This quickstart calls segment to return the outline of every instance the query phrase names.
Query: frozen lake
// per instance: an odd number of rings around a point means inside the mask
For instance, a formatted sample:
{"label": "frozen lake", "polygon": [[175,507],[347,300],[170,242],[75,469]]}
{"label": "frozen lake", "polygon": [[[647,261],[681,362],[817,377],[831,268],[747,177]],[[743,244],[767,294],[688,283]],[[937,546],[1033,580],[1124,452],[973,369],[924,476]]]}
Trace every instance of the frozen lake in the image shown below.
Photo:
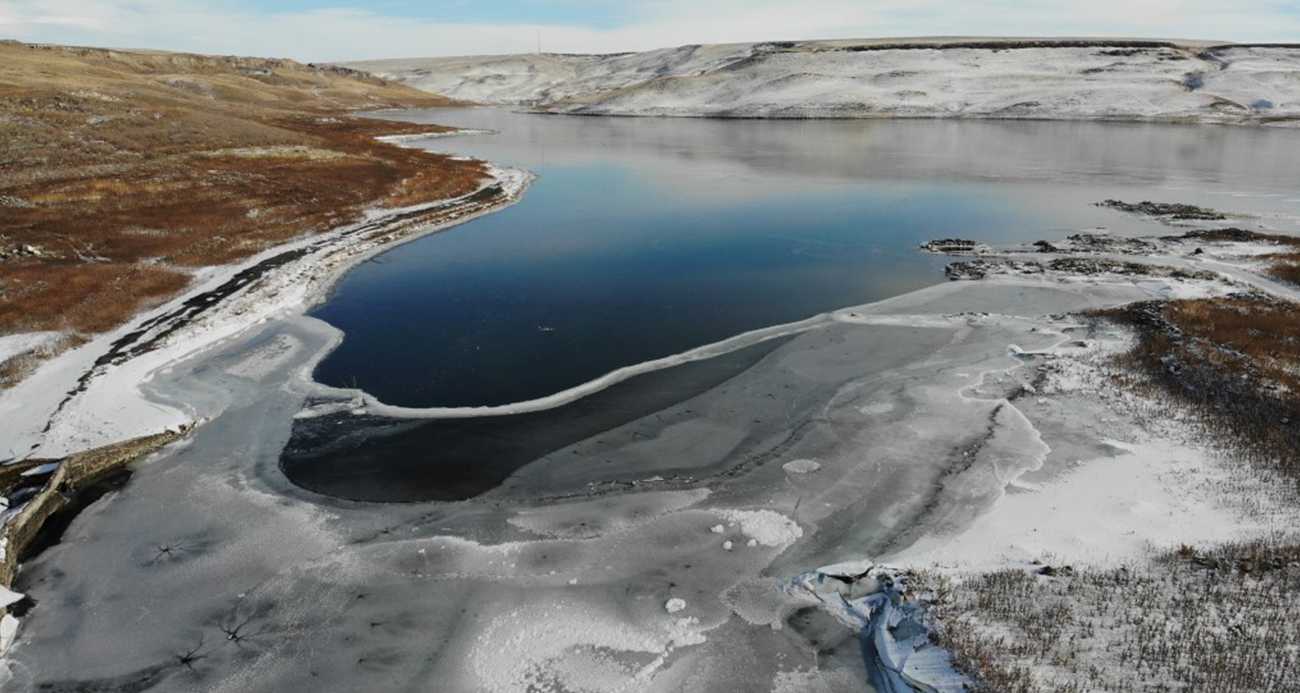
{"label": "frozen lake", "polygon": [[344,330],[345,342],[317,367],[317,379],[328,385],[362,388],[388,404],[412,407],[501,405],[550,395],[629,365],[675,354],[744,332],[882,299],[943,281],[944,259],[916,251],[925,240],[957,235],[993,243],[1056,238],[1080,228],[1104,227],[1116,232],[1158,232],[1160,227],[1091,204],[1110,198],[1187,202],[1232,209],[1243,206],[1232,193],[1278,194],[1248,205],[1299,214],[1293,167],[1300,151],[1293,133],[1261,129],[1086,123],[955,121],[770,121],[547,117],[482,108],[392,114],[398,119],[496,130],[498,134],[437,139],[410,143],[528,169],[539,176],[521,205],[394,249],[349,273],[329,302],[312,314]]}
{"label": "frozen lake", "polygon": [[[428,146],[533,169],[541,178],[516,206],[394,249],[353,271],[316,317],[278,316],[152,373],[140,388],[150,400],[204,414],[187,438],[139,462],[128,482],[83,510],[56,545],[26,561],[14,588],[30,597],[1,690],[333,693],[347,691],[753,693],[888,691],[877,651],[820,598],[797,587],[811,570],[848,561],[891,560],[924,539],[939,548],[999,502],[1087,463],[1120,455],[1113,442],[1147,435],[1085,392],[1026,395],[1047,352],[1096,336],[1071,313],[1171,295],[1182,281],[1159,277],[1019,278],[943,283],[941,261],[914,248],[923,239],[955,235],[990,241],[1050,239],[1099,225],[1123,234],[1178,231],[1092,205],[1106,198],[1187,202],[1252,214],[1249,227],[1294,226],[1300,207],[1291,179],[1300,133],[1286,130],[1003,122],[725,122],[542,117],[474,109],[393,116],[500,130],[499,135],[429,140]],[[353,391],[326,390],[306,376],[346,333],[318,377],[356,383],[397,404],[509,402],[581,383],[608,370],[795,319],[799,328],[634,377],[552,410],[457,419],[364,405]],[[1093,424],[1113,420],[1104,437]]]}

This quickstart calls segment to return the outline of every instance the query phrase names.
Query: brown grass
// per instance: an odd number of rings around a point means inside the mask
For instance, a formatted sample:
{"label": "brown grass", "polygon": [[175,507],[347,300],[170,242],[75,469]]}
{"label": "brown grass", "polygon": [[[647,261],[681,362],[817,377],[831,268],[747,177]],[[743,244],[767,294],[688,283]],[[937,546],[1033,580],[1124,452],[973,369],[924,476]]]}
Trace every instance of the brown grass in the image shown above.
{"label": "brown grass", "polygon": [[434,131],[439,127],[351,118],[348,113],[366,108],[446,106],[449,100],[345,69],[304,65],[290,61],[56,47],[0,42],[0,335],[33,330],[69,330],[82,335],[112,329],[142,308],[183,291],[193,268],[234,262],[291,238],[335,228],[358,218],[367,207],[406,205],[470,193],[484,174],[482,165],[377,142],[376,135]]}
{"label": "brown grass", "polygon": [[[17,326],[17,331],[66,330],[84,334],[102,332],[117,326],[121,315],[130,315],[184,289],[189,283],[188,275],[153,266],[123,263],[105,263],[53,268],[30,264],[6,268],[4,276],[7,285],[19,292],[12,300],[0,302],[0,322]],[[20,308],[25,305],[39,305],[48,316],[37,322]]]}
{"label": "brown grass", "polygon": [[1232,449],[1237,455],[1282,473],[1300,485],[1300,366],[1300,305],[1270,297],[1251,294],[1209,299],[1140,303],[1096,314],[1135,328],[1139,342],[1133,352],[1121,358],[1123,369],[1115,377],[1119,385],[1166,398],[1191,411],[1207,442]]}
{"label": "brown grass", "polygon": [[954,654],[956,663],[977,681],[974,690],[983,693],[1041,693],[1214,691],[1224,693],[1298,690],[1300,678],[1294,647],[1300,640],[1300,572],[1300,547],[1259,542],[1199,550],[1188,547],[1161,555],[1152,564],[1134,567],[1057,569],[1051,578],[1032,570],[1012,569],[972,576],[955,586],[934,575],[921,576],[936,586],[941,599],[934,609],[942,628],[937,640]]}
{"label": "brown grass", "polygon": [[1300,250],[1289,253],[1280,253],[1270,257],[1273,263],[1268,273],[1276,279],[1300,287]]}

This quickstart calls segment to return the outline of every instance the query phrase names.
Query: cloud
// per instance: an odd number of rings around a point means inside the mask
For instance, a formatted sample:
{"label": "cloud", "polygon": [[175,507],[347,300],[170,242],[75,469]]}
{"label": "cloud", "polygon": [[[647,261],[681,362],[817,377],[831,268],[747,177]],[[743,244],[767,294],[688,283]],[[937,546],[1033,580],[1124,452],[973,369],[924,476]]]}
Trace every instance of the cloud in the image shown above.
{"label": "cloud", "polygon": [[9,37],[44,42],[282,56],[312,61],[372,58],[531,52],[540,36],[543,50],[558,52],[605,52],[647,49],[693,43],[818,38],[947,35],[1132,36],[1198,38],[1244,41],[1287,41],[1300,34],[1300,16],[1275,0],[1242,0],[1232,3],[1203,0],[1095,0],[1089,3],[1060,3],[1053,0],[990,0],[958,4],[945,0],[814,0],[794,4],[785,0],[719,0],[705,4],[686,0],[642,0],[630,3],[621,24],[601,27],[511,21],[444,23],[359,9],[316,9],[275,11],[232,0],[12,0],[0,2],[0,30]]}

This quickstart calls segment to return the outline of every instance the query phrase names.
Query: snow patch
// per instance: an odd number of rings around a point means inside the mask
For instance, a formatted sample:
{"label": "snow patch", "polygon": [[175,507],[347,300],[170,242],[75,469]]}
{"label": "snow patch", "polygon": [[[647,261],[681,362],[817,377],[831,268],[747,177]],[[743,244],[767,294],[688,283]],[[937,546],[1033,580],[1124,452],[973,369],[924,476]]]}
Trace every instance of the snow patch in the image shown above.
{"label": "snow patch", "polygon": [[[632,625],[600,604],[562,599],[553,601],[537,601],[496,617],[477,639],[470,653],[469,663],[474,677],[473,687],[478,690],[506,693],[525,690],[544,691],[576,690],[597,692],[634,690],[646,687],[676,649],[705,643],[704,629],[696,618],[665,618]],[[638,654],[651,654],[654,658],[644,664]]]}
{"label": "snow patch", "polygon": [[25,353],[46,349],[57,343],[62,337],[64,333],[51,331],[12,334],[0,336],[0,363]]}
{"label": "snow patch", "polygon": [[0,620],[0,654],[6,653],[15,641],[20,623],[18,619],[11,614],[5,614]]}
{"label": "snow patch", "polygon": [[375,139],[384,142],[394,144],[399,144],[418,141],[459,136],[486,135],[497,134],[495,130],[485,129],[464,128],[455,130],[381,136]]}
{"label": "snow patch", "polygon": [[875,402],[859,407],[859,412],[865,415],[872,416],[877,416],[889,413],[895,409],[896,405],[891,402]]}
{"label": "snow patch", "polygon": [[794,474],[803,474],[814,473],[821,469],[821,464],[813,460],[805,459],[798,459],[783,464],[782,467],[786,472]]}
{"label": "snow patch", "polygon": [[741,532],[764,546],[784,549],[803,536],[803,530],[798,524],[786,516],[771,510],[727,510],[719,513],[724,518],[739,525]]}

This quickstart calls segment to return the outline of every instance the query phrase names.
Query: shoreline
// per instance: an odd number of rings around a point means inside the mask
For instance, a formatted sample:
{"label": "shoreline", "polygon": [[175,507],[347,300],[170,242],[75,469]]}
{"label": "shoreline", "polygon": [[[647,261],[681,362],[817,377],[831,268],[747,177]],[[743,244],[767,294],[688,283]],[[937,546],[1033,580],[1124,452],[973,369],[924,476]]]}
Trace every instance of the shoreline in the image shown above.
{"label": "shoreline", "polygon": [[[59,465],[41,489],[0,527],[0,588],[10,595],[24,555],[53,519],[70,523],[83,508],[75,499],[83,490],[96,488],[100,480],[188,434],[192,428],[220,412],[201,412],[178,400],[170,409],[140,390],[160,370],[243,335],[267,320],[302,314],[325,299],[349,269],[389,249],[450,228],[517,203],[532,180],[531,173],[488,165],[489,175],[478,190],[464,196],[390,210],[369,212],[361,222],[276,246],[237,264],[199,269],[194,287],[158,307],[139,313],[117,329],[47,361],[16,386],[0,394],[0,409],[28,413],[32,409],[23,396],[29,388],[59,388],[49,380],[75,383],[48,414],[23,421],[33,442],[24,455],[16,455],[12,437],[6,467],[37,458]],[[102,382],[124,380],[124,373],[141,373],[144,378],[133,383],[118,383],[125,393],[112,399],[120,406],[124,396],[151,414],[109,421],[106,428],[92,433],[76,423],[77,416],[95,416],[94,406],[76,401],[94,387],[112,388]],[[19,627],[7,603],[0,607],[0,654],[7,650]],[[146,343],[143,353],[131,354],[115,363],[114,354],[161,325],[165,333],[154,338],[162,346]],[[83,436],[76,445],[52,437],[62,415],[73,420],[71,436]],[[276,289],[305,274],[310,285],[288,299],[279,298]],[[177,313],[198,302],[203,307],[192,317]],[[218,332],[195,335],[205,323],[217,323]],[[493,191],[500,196],[482,204],[476,199]],[[258,302],[257,313],[235,304]],[[247,280],[231,286],[239,277],[251,274]],[[216,294],[212,303],[198,300]],[[79,406],[93,409],[88,414],[78,411]]]}
{"label": "shoreline", "polygon": [[[123,326],[41,364],[30,376],[0,395],[0,411],[14,427],[1,454],[15,461],[33,456],[58,457],[196,422],[206,416],[202,412],[167,410],[141,396],[137,387],[169,364],[234,339],[249,328],[273,318],[302,314],[324,299],[349,268],[389,249],[518,203],[531,180],[531,174],[518,169],[489,166],[490,179],[476,191],[464,196],[409,207],[371,212],[360,222],[276,246],[238,264],[201,269],[193,286],[182,295],[137,316]],[[118,364],[99,363],[124,339],[159,328],[167,318],[198,297],[231,282],[239,274],[287,254],[299,255],[245,282],[213,306],[203,308],[194,318],[164,326],[184,333],[158,349],[151,348]],[[473,201],[474,197],[495,187],[502,197],[484,205]],[[85,399],[101,397],[98,407]],[[116,386],[119,392],[102,394]],[[105,409],[117,415],[103,416]]]}

